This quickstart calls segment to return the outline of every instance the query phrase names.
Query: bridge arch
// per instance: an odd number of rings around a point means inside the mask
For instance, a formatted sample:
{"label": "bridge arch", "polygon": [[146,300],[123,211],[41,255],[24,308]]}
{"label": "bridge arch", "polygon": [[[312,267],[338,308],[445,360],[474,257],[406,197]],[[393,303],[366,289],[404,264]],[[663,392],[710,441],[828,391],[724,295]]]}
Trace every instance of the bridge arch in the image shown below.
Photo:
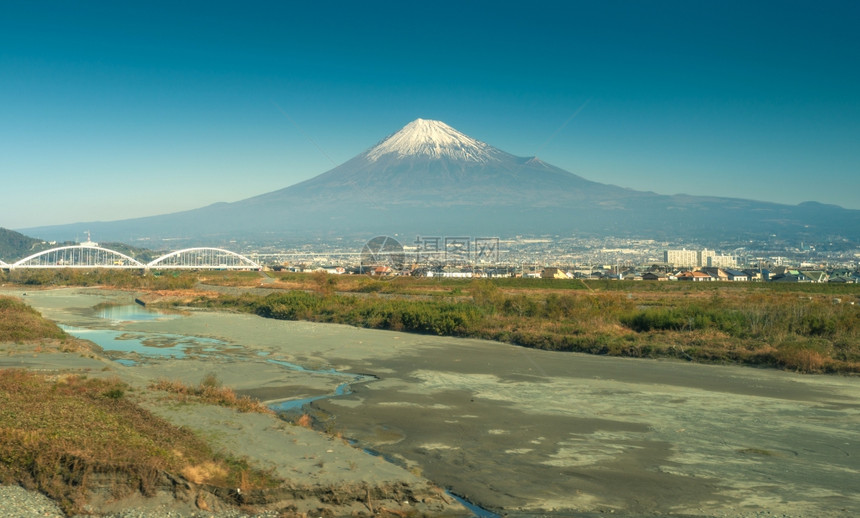
{"label": "bridge arch", "polygon": [[82,245],[72,245],[45,250],[24,258],[12,264],[9,268],[106,268],[144,268],[144,264],[131,257],[116,251],[98,246]]}
{"label": "bridge arch", "polygon": [[0,268],[9,268],[10,266],[10,265],[6,263],[2,260],[0,258]]}
{"label": "bridge arch", "polygon": [[147,264],[145,268],[156,269],[208,269],[257,270],[263,269],[260,265],[237,253],[223,249],[207,247],[198,247],[180,250],[169,253],[154,260]]}

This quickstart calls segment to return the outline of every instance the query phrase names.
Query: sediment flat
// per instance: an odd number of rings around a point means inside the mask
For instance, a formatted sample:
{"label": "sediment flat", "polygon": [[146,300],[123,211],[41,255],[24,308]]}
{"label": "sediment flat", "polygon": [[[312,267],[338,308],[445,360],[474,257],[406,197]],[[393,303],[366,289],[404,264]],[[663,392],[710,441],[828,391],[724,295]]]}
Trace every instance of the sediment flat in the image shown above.
{"label": "sediment flat", "polygon": [[[374,376],[374,380],[352,384],[350,394],[316,401],[308,409],[325,428],[393,460],[413,476],[420,475],[491,510],[507,515],[585,515],[610,512],[619,515],[757,516],[766,513],[789,516],[855,516],[860,514],[860,378],[798,374],[758,368],[605,357],[534,350],[492,342],[350,328],[346,326],[269,320],[250,315],[192,311],[180,319],[111,324],[129,332],[175,333],[216,338],[228,344],[215,354],[192,354],[182,359],[146,360],[132,367],[110,364],[111,371],[138,384],[161,377],[195,383],[214,372],[227,386],[270,402],[332,393],[340,378],[331,375],[286,369],[268,360],[279,360],[315,369]],[[24,299],[50,319],[69,325],[99,325],[90,307],[132,294],[77,289],[28,293]],[[215,415],[212,421],[227,422],[241,432],[236,436],[224,435],[224,447],[241,442],[240,436],[255,433],[240,415],[232,421]],[[310,456],[308,470],[325,457],[328,443],[307,444],[299,451]],[[39,362],[0,352],[0,368],[15,361]],[[386,464],[353,448],[360,457]]]}

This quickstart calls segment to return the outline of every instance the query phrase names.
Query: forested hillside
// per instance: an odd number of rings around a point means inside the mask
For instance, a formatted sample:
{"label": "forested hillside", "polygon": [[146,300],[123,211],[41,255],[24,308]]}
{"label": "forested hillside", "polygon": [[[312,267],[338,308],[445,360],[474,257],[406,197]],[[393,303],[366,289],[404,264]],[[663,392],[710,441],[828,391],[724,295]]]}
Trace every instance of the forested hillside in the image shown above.
{"label": "forested hillside", "polygon": [[8,263],[20,259],[45,248],[48,246],[43,241],[29,237],[14,231],[0,227],[0,259]]}

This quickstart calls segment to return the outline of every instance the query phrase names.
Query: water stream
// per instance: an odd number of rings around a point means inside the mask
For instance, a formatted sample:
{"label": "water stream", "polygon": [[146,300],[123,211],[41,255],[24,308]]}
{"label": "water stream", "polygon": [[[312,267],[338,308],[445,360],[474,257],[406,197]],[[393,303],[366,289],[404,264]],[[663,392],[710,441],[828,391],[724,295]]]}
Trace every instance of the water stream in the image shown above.
{"label": "water stream", "polygon": [[[61,325],[60,327],[70,335],[93,342],[107,352],[130,354],[145,358],[184,358],[188,356],[189,350],[193,348],[198,355],[205,356],[219,351],[230,345],[220,340],[201,337],[162,333],[145,333],[106,329],[92,329]],[[117,362],[126,365],[134,365],[139,362],[133,359],[125,358],[117,358]]]}
{"label": "water stream", "polygon": [[[89,328],[61,325],[60,327],[70,335],[93,342],[110,355],[122,355],[113,360],[127,366],[135,366],[145,359],[182,359],[192,354],[198,357],[214,357],[219,355],[226,349],[242,347],[216,339],[197,336],[166,333],[140,332],[111,329]],[[277,412],[298,411],[305,405],[317,400],[350,394],[350,384],[375,379],[374,377],[341,372],[334,369],[313,369],[282,360],[267,359],[266,362],[281,366],[289,370],[307,373],[341,377],[345,380],[338,384],[332,393],[317,396],[280,401],[269,406]],[[100,307],[96,316],[112,323],[147,321],[182,318],[182,315],[161,313],[136,304]],[[258,353],[259,357],[267,353]],[[242,356],[234,354],[234,358]]]}

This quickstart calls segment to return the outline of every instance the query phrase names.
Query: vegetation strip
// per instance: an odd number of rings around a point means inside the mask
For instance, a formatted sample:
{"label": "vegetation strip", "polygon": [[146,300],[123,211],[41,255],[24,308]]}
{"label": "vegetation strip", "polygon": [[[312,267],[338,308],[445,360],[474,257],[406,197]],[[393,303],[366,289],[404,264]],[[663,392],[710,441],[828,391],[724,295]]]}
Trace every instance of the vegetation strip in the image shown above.
{"label": "vegetation strip", "polygon": [[[153,300],[165,299],[178,306],[187,305],[251,312],[269,318],[339,323],[365,327],[449,336],[483,338],[535,348],[634,357],[674,357],[688,360],[768,366],[801,372],[860,373],[860,288],[850,284],[704,283],[664,283],[640,281],[598,281],[508,278],[471,280],[414,278],[404,277],[385,282],[368,276],[335,276],[321,271],[310,274],[266,272],[265,284],[259,272],[167,272],[156,275],[122,271],[60,270],[56,271],[0,272],[0,280],[24,286],[66,285],[87,286],[99,285],[149,291]],[[208,289],[253,291],[263,286],[270,295],[219,295]]]}
{"label": "vegetation strip", "polygon": [[460,283],[443,297],[415,295],[423,283],[375,283],[390,292],[390,296],[363,296],[334,293],[326,281],[316,283],[313,291],[288,291],[266,295],[207,295],[175,304],[246,311],[268,318],[349,324],[355,326],[448,336],[482,338],[542,349],[637,357],[674,357],[697,361],[726,362],[769,366],[802,372],[860,373],[860,307],[829,296],[827,285],[816,291],[787,292],[783,290],[735,289],[717,290],[697,287],[660,291],[635,291],[634,283],[626,283],[629,290],[598,291],[520,290],[502,289],[507,284],[483,280]]}

